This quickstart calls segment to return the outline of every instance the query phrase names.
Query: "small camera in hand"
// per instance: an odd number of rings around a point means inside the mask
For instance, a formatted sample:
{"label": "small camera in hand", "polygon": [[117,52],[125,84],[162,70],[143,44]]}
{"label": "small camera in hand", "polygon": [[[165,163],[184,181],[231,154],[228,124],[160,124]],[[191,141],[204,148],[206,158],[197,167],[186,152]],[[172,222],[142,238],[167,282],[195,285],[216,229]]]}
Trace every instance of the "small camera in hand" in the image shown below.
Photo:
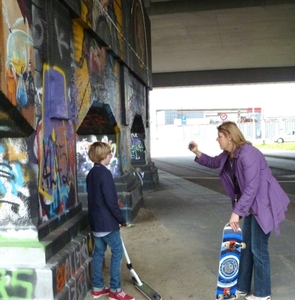
{"label": "small camera in hand", "polygon": [[188,149],[191,150],[195,147],[194,146],[191,142],[188,146]]}

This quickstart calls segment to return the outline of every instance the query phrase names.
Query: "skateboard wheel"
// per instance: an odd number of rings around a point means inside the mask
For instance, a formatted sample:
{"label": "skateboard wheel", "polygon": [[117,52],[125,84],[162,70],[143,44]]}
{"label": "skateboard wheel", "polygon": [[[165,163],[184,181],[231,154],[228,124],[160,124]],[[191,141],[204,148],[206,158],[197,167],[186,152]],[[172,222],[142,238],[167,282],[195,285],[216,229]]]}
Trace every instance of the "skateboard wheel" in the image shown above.
{"label": "skateboard wheel", "polygon": [[246,248],[246,245],[243,241],[241,244],[241,248],[244,249]]}
{"label": "skateboard wheel", "polygon": [[218,299],[221,300],[225,299],[224,298],[222,294],[220,294],[219,296],[218,294]]}

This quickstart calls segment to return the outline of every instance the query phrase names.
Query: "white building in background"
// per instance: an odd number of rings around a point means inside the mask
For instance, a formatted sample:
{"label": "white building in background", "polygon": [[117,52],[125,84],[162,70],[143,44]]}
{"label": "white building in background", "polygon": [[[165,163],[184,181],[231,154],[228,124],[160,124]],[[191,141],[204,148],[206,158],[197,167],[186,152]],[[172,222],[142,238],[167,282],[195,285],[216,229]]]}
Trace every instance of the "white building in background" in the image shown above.
{"label": "white building in background", "polygon": [[294,103],[295,93],[295,82],[291,83],[262,84],[244,85],[237,85],[207,86],[172,88],[156,88],[150,92],[150,110],[173,109],[190,109],[207,110],[220,108],[221,110],[225,108],[239,108],[260,107],[264,108],[264,114],[266,118],[284,116],[295,116],[295,107],[292,105],[293,110],[292,112],[290,103]]}
{"label": "white building in background", "polygon": [[[265,134],[274,135],[291,128],[281,122],[287,118],[295,120],[295,108],[293,104],[295,95],[295,82],[291,83],[283,83],[269,84],[206,86],[174,88],[157,88],[150,92],[150,117],[151,139],[173,138],[186,140],[199,134],[201,125],[214,124],[214,134],[216,134],[216,124],[229,120],[237,122],[242,118],[247,119],[251,118],[253,122],[249,135],[246,128],[246,134],[253,138],[265,138]],[[265,122],[268,120],[277,120],[277,128],[265,129]],[[260,125],[254,125],[255,119],[259,121]]]}

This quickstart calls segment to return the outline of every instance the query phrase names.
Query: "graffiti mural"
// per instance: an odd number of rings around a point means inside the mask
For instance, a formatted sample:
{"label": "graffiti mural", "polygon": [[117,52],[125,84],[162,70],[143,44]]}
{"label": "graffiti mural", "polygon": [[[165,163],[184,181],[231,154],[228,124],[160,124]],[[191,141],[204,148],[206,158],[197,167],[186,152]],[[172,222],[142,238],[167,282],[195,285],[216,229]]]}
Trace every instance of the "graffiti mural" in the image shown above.
{"label": "graffiti mural", "polygon": [[[74,71],[72,81],[72,91],[71,89],[72,98],[75,99],[76,105],[76,110],[75,114],[76,118],[76,122],[78,127],[86,115],[88,110],[91,105],[92,100],[91,91],[91,73],[92,75],[96,74],[95,77],[99,76],[102,72],[103,58],[101,60],[101,55],[104,51],[100,51],[99,47],[95,41],[92,46],[88,44],[91,43],[91,39],[89,35],[79,23],[74,21],[73,24],[73,44],[74,48],[73,55],[75,65],[74,66]],[[99,79],[96,84],[99,86]]]}
{"label": "graffiti mural", "polygon": [[10,269],[12,270],[4,269],[0,269],[0,299],[34,299],[34,286],[36,283],[36,275],[34,269]]}
{"label": "graffiti mural", "polygon": [[[27,145],[24,139],[1,139],[0,146],[0,227],[1,229],[18,227],[16,226],[32,225],[32,220],[36,219],[37,209],[36,194],[32,188],[35,180],[36,180],[36,176],[29,162]],[[38,220],[35,220],[35,226]]]}
{"label": "graffiti mural", "polygon": [[[120,0],[108,1],[77,1],[67,0],[69,8],[58,1],[52,1],[52,5],[46,3],[43,11],[32,1],[2,1],[2,13],[5,47],[5,75],[6,87],[5,94],[10,101],[36,130],[35,136],[34,151],[38,168],[38,185],[40,209],[40,220],[46,221],[65,212],[68,208],[76,204],[76,168],[79,168],[78,174],[85,174],[89,168],[89,163],[85,158],[85,153],[77,154],[75,149],[84,148],[89,140],[75,142],[77,129],[84,121],[90,130],[92,122],[101,124],[101,131],[86,133],[100,139],[106,135],[114,150],[113,161],[110,167],[114,176],[129,172],[131,168],[131,160],[138,160],[144,150],[143,142],[134,132],[130,137],[130,127],[122,127],[121,120],[122,102],[120,101],[121,83],[125,85],[127,124],[131,124],[135,114],[145,116],[146,87],[130,70],[138,70],[134,65],[128,69],[128,64],[139,63],[141,69],[148,69],[148,55],[146,29],[146,17],[141,1],[124,2]],[[89,109],[98,103],[107,103],[115,121],[103,123],[104,119],[90,119]],[[127,71],[123,73],[124,79],[120,71],[120,61],[124,60]],[[126,51],[132,53],[136,52],[137,61],[129,60],[132,56],[126,56]],[[124,31],[135,34],[135,38],[128,42],[129,34],[124,35]],[[69,7],[80,17],[73,19]],[[131,13],[131,22],[127,23],[123,20]],[[115,132],[109,130],[106,125],[113,128]],[[144,74],[139,70],[139,77]],[[76,163],[76,156],[81,163]]]}
{"label": "graffiti mural", "polygon": [[107,167],[109,168],[112,173],[114,177],[120,175],[117,147],[116,139],[116,135],[108,135],[96,136],[93,135],[89,136],[77,136],[77,150],[76,148],[77,155],[77,170],[78,176],[86,177],[88,173],[93,166],[93,162],[88,158],[88,153],[89,147],[93,142],[99,141],[107,143],[111,146],[112,156],[110,163]]}
{"label": "graffiti mural", "polygon": [[34,80],[33,40],[31,34],[28,19],[22,16],[20,9],[15,1],[8,2],[6,1],[2,1],[2,8],[3,20],[6,27],[4,34],[4,39],[6,46],[5,78],[6,86],[5,94],[12,104],[18,108],[28,122],[34,127],[35,114],[34,107],[36,91]]}
{"label": "graffiti mural", "polygon": [[[41,199],[42,211],[42,217],[44,221],[63,213],[76,203],[75,190],[75,153],[74,144],[67,141],[73,141],[75,136],[73,125],[69,122],[58,120],[50,120],[50,127],[42,122],[39,124],[35,142],[38,160],[40,164],[39,183],[39,191]],[[49,131],[45,128],[51,128]]]}
{"label": "graffiti mural", "polygon": [[144,144],[143,143],[140,138],[139,138],[137,133],[131,133],[131,159],[135,160],[139,160],[140,159],[142,155],[141,155],[145,150]]}

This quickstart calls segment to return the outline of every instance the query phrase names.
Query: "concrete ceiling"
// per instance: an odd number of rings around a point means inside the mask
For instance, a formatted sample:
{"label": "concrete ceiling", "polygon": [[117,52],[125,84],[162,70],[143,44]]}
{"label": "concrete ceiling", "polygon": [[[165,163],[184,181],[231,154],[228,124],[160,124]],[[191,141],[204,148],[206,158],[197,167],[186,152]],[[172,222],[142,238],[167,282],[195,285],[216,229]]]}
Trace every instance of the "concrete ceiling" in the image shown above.
{"label": "concrete ceiling", "polygon": [[174,0],[144,0],[151,23],[152,57],[153,87],[166,86],[181,86],[188,85],[259,82],[295,81],[295,0]]}

